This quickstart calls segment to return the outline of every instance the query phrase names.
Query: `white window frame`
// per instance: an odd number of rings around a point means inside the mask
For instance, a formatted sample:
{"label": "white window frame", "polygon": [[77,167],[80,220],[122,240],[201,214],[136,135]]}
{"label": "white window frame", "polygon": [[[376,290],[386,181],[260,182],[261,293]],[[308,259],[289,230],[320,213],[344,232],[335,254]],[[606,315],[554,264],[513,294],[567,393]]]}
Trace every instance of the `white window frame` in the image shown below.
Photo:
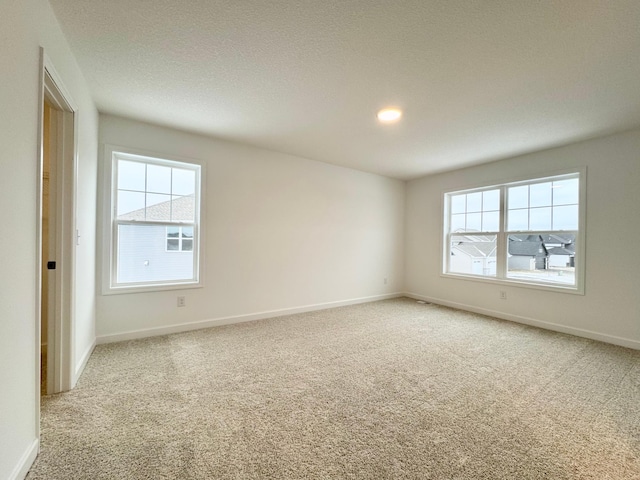
{"label": "white window frame", "polygon": [[[204,216],[201,209],[205,203],[205,193],[202,187],[206,177],[205,164],[198,160],[165,155],[143,150],[111,145],[105,145],[103,157],[103,200],[102,217],[103,233],[100,247],[103,253],[102,264],[102,293],[106,295],[126,293],[199,288],[204,287]],[[116,202],[114,201],[117,189],[117,172],[116,163],[118,159],[131,160],[158,165],[192,169],[196,172],[195,211],[194,222],[172,222],[156,221],[116,220]],[[117,229],[120,224],[193,226],[193,244],[194,278],[186,280],[177,280],[144,282],[117,284]]]}
{"label": "white window frame", "polygon": [[[544,175],[531,176],[495,183],[444,191],[442,197],[443,201],[442,216],[442,246],[441,250],[442,256],[441,276],[451,278],[496,284],[584,295],[585,290],[586,228],[586,167],[550,172]],[[451,207],[450,202],[452,196],[459,194],[466,194],[500,189],[500,206],[499,231],[488,231],[478,232],[477,235],[496,235],[496,276],[488,276],[449,272],[450,264],[451,235],[464,235],[464,233],[450,232]],[[578,230],[553,230],[535,231],[531,230],[507,231],[507,188],[522,185],[528,185],[562,179],[565,178],[578,177],[579,183]],[[508,253],[508,236],[516,234],[548,234],[546,233],[574,234],[576,241],[575,266],[575,285],[569,285],[540,281],[509,278],[507,265]]]}

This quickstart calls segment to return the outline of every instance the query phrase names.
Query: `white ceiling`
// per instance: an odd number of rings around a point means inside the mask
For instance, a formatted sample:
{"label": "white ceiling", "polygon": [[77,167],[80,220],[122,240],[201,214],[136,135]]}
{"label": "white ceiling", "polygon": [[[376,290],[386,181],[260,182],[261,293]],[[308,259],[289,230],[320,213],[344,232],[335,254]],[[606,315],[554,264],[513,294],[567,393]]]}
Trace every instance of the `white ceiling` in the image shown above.
{"label": "white ceiling", "polygon": [[[255,145],[260,147],[403,179],[475,164],[640,126],[640,1],[634,0],[193,0],[50,0],[87,80],[100,111]],[[374,119],[377,109],[391,105],[403,107],[405,113],[399,125],[382,126]]]}

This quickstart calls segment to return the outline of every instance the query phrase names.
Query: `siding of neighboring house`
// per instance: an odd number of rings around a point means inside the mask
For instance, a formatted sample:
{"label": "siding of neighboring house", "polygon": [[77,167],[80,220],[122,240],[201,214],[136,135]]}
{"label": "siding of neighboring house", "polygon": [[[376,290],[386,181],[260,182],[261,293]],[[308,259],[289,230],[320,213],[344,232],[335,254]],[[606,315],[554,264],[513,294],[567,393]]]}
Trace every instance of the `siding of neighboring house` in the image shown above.
{"label": "siding of neighboring house", "polygon": [[[189,279],[194,277],[193,251],[167,251],[167,234],[166,227],[162,225],[119,225],[118,268],[117,283],[126,283],[164,281]],[[195,198],[193,194],[175,198],[170,201],[163,202],[119,215],[118,220],[139,221],[150,220],[163,221],[178,220],[193,221],[195,214]]]}
{"label": "siding of neighboring house", "polygon": [[468,273],[478,275],[496,275],[496,247],[494,242],[486,241],[478,241],[485,237],[479,236],[454,236],[454,244],[451,248],[451,254],[449,267],[451,272],[458,273]]}
{"label": "siding of neighboring house", "polygon": [[489,258],[474,258],[466,256],[452,256],[450,267],[450,271],[456,273],[468,273],[476,275],[496,275],[496,261],[495,257]]}
{"label": "siding of neighboring house", "polygon": [[549,235],[543,235],[542,238],[544,243],[547,248],[549,257],[548,262],[549,267],[575,267],[575,234],[551,234]]}
{"label": "siding of neighboring house", "polygon": [[166,227],[162,226],[136,225],[121,225],[119,235],[118,258],[119,269],[118,274],[118,281],[123,283],[168,280],[175,280],[193,277],[193,252],[166,251]]}
{"label": "siding of neighboring house", "polygon": [[519,255],[517,256],[510,256],[508,259],[508,268],[511,270],[523,270],[532,271],[536,269],[536,258],[532,256],[527,256]]}
{"label": "siding of neighboring house", "polygon": [[575,267],[575,248],[553,247],[549,249],[549,267]]}
{"label": "siding of neighboring house", "polygon": [[546,261],[548,254],[546,249],[540,236],[536,235],[529,235],[525,236],[519,235],[510,235],[508,250],[509,255],[508,262],[508,268],[511,270],[533,270],[537,269],[541,270],[547,267]]}

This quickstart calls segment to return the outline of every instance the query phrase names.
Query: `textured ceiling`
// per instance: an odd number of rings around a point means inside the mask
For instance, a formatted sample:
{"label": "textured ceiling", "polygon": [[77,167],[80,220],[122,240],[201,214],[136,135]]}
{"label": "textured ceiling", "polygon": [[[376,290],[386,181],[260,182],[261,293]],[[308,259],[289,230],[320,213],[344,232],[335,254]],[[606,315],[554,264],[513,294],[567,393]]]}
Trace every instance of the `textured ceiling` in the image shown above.
{"label": "textured ceiling", "polygon": [[[214,0],[50,0],[88,82],[100,111],[242,142],[300,156],[403,179],[479,163],[640,126],[640,0],[561,0],[541,2],[526,0]],[[379,108],[392,105],[405,109],[400,124],[381,126],[374,117]]]}

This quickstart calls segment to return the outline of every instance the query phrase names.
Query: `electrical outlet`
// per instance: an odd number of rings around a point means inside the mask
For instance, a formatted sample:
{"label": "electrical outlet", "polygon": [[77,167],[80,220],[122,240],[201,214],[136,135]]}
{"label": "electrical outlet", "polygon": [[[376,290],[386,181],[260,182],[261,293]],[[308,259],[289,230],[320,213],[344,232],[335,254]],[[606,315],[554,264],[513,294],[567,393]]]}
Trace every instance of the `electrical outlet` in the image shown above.
{"label": "electrical outlet", "polygon": [[177,299],[177,306],[180,307],[185,307],[186,305],[186,297],[184,296],[178,296]]}
{"label": "electrical outlet", "polygon": [[507,292],[505,291],[500,291],[500,299],[505,300],[507,299]]}

